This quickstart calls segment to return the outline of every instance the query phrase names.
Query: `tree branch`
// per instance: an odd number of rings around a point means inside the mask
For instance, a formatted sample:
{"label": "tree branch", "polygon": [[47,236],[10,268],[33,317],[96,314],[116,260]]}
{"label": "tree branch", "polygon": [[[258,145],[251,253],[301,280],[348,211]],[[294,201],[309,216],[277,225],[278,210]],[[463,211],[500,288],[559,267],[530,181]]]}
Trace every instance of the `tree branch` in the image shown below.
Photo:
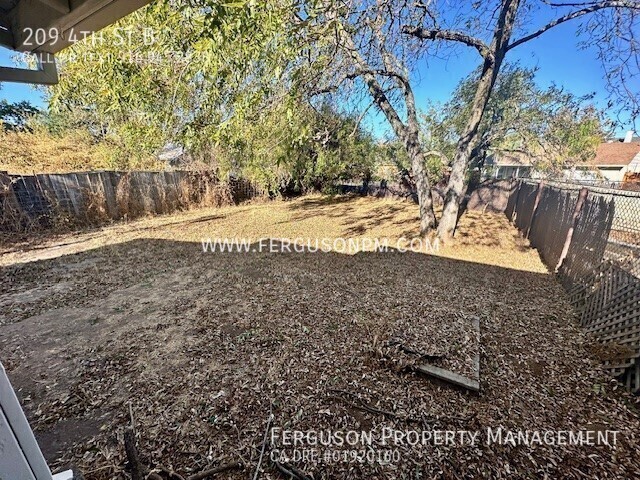
{"label": "tree branch", "polygon": [[[358,69],[355,73],[362,77],[374,101],[390,122],[394,131],[400,138],[404,138],[406,133],[406,127],[395,109],[392,105],[384,90],[376,78],[376,74],[384,74],[379,70],[375,69],[371,69],[367,63],[358,51],[352,38],[348,32],[344,29],[340,23],[336,23],[337,35],[344,45],[351,59]],[[384,72],[385,75],[397,77],[398,74],[390,72]]]}
{"label": "tree branch", "polygon": [[609,8],[627,8],[640,10],[640,2],[632,0],[623,0],[621,1],[605,1],[594,4],[590,6],[570,13],[558,18],[544,26],[538,30],[515,41],[508,45],[506,49],[508,51],[541,35],[552,28],[563,23],[596,11]]}
{"label": "tree branch", "polygon": [[422,2],[418,2],[415,4],[415,8],[416,7],[423,10],[426,15],[430,18],[434,26],[434,27],[438,27],[438,23],[437,19],[435,15],[432,11],[428,4],[420,3]]}
{"label": "tree branch", "polygon": [[368,69],[359,69],[344,75],[330,85],[326,87],[312,91],[310,95],[315,96],[336,92],[344,82],[348,80],[353,80],[366,75],[377,75],[396,79],[399,84],[404,88],[405,88],[409,81],[402,75],[395,72],[378,69],[366,68]]}
{"label": "tree branch", "polygon": [[450,161],[448,157],[445,154],[438,150],[431,150],[424,153],[425,158],[426,157],[431,156],[436,156],[438,157],[446,163],[448,164]]}
{"label": "tree branch", "polygon": [[374,102],[371,102],[361,113],[355,123],[355,125],[353,131],[351,132],[350,137],[354,137],[358,131],[361,123],[367,113],[374,104]]}
{"label": "tree branch", "polygon": [[409,35],[414,36],[423,40],[442,40],[458,42],[474,48],[478,51],[483,58],[490,59],[493,55],[488,46],[481,40],[461,32],[449,30],[430,29],[425,29],[421,27],[407,26],[402,26],[402,33]]}

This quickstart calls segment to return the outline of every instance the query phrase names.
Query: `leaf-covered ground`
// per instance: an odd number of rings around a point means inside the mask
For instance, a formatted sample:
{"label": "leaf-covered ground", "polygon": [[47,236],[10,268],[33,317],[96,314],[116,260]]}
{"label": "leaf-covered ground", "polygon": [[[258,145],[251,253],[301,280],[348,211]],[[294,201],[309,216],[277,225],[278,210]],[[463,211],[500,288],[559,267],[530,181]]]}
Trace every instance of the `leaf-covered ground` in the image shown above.
{"label": "leaf-covered ground", "polygon": [[[456,441],[454,445],[374,445],[375,457],[339,459],[340,453],[358,455],[363,447],[319,446],[316,451],[338,453],[332,458],[291,460],[289,465],[314,478],[585,478],[640,478],[639,422],[637,402],[601,373],[591,340],[581,333],[562,289],[503,216],[470,212],[463,218],[457,244],[434,255],[407,252],[315,253],[202,253],[201,238],[388,238],[392,246],[398,238],[415,236],[417,208],[413,204],[369,199],[311,197],[296,200],[190,212],[60,237],[36,244],[6,245],[0,260],[0,356],[20,397],[42,447],[54,468],[77,464],[88,479],[130,479],[123,447],[123,431],[134,421],[141,458],[150,467],[162,466],[186,476],[237,460],[244,467],[217,474],[215,478],[253,478],[263,445],[267,446],[258,478],[286,478],[272,461],[269,449],[283,446],[264,442],[266,427],[306,431],[371,431],[380,436],[384,430],[486,432],[486,428],[518,430],[618,431],[616,449],[605,446],[516,446]],[[475,395],[412,371],[415,362],[426,361],[469,375],[479,348],[481,391]],[[474,316],[480,318],[481,337],[479,346],[470,322]],[[389,449],[398,457],[389,461],[382,454]]]}

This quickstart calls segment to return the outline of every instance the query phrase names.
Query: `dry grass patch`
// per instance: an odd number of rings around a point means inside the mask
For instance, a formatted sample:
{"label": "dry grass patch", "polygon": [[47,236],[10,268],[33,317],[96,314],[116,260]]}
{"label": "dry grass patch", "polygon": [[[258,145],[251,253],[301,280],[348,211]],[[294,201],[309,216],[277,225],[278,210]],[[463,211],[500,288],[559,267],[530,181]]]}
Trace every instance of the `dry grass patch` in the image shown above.
{"label": "dry grass patch", "polygon": [[[564,291],[501,216],[471,213],[463,218],[458,244],[439,255],[364,252],[352,255],[332,253],[202,253],[201,237],[276,238],[361,236],[397,238],[415,234],[417,209],[412,204],[366,199],[312,197],[291,201],[204,210],[142,220],[63,238],[28,251],[11,250],[0,258],[0,346],[3,360],[48,457],[55,466],[77,463],[91,479],[128,479],[122,436],[133,412],[144,462],[188,474],[237,459],[245,468],[222,473],[215,478],[249,478],[256,468],[270,410],[274,413],[273,427],[306,430],[479,430],[501,426],[512,429],[619,430],[617,449],[606,447],[517,447],[480,444],[449,447],[399,445],[399,462],[295,463],[296,467],[317,478],[583,478],[634,478],[640,468],[637,454],[640,419],[631,399],[604,376],[587,340],[576,325]],[[388,346],[399,340],[417,352],[439,357],[440,365],[465,374],[478,347],[481,354],[481,392],[476,395],[434,381],[411,370],[412,357],[399,357]],[[267,458],[260,479],[285,478]],[[480,317],[481,345],[473,343],[469,319]]]}
{"label": "dry grass patch", "polygon": [[[319,238],[388,239],[392,248],[402,238],[409,240],[418,236],[418,207],[412,203],[363,197],[336,197],[311,196],[289,201],[256,201],[236,207],[206,208],[166,215],[139,219],[128,223],[104,227],[98,231],[58,236],[28,244],[8,245],[0,259],[0,264],[8,264],[87,250],[98,246],[145,238],[200,242],[204,238],[248,239],[256,241],[262,238],[314,239]],[[461,218],[456,244],[441,248],[440,256],[535,272],[547,272],[537,254],[502,215],[469,211]],[[29,250],[37,245],[38,251]]]}

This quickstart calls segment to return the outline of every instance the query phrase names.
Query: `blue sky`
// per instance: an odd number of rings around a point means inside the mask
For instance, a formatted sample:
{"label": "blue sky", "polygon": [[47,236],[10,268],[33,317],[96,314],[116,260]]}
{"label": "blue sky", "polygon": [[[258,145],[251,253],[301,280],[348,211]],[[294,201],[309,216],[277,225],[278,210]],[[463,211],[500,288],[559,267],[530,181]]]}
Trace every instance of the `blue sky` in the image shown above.
{"label": "blue sky", "polygon": [[[578,24],[574,21],[565,23],[547,32],[531,42],[524,44],[509,52],[507,61],[512,62],[517,61],[523,66],[538,67],[536,79],[540,86],[545,87],[554,83],[577,95],[583,95],[595,92],[595,103],[602,108],[606,107],[607,97],[602,68],[596,57],[596,49],[592,47],[584,51],[578,48],[575,30]],[[428,66],[419,69],[418,74],[420,81],[416,83],[415,90],[418,106],[425,107],[429,101],[443,102],[448,99],[459,81],[476,68],[480,63],[479,56],[475,50],[468,48],[459,48],[456,54],[447,59],[431,59]],[[0,89],[0,98],[13,102],[27,99],[36,105],[43,106],[42,94],[31,86],[5,83]],[[388,131],[386,120],[380,115],[371,115],[366,124],[377,134],[381,135]],[[13,52],[0,48],[0,65],[11,66]],[[615,133],[622,135],[627,129],[634,129],[631,119],[626,117]],[[533,19],[535,27],[544,24],[544,18]],[[640,81],[636,79],[634,88],[640,92]]]}
{"label": "blue sky", "polygon": [[[14,102],[23,100],[27,100],[38,106],[43,106],[42,96],[37,92],[33,86],[21,84],[7,83],[3,83],[0,87],[0,99],[4,99],[10,102]],[[0,47],[0,66],[16,66],[12,59],[16,54],[10,50]]]}
{"label": "blue sky", "polygon": [[[548,87],[554,83],[579,96],[595,93],[594,103],[601,108],[606,108],[608,99],[602,66],[597,59],[597,50],[594,46],[583,50],[578,47],[579,41],[575,34],[576,22],[568,22],[552,29],[535,39],[519,46],[508,53],[506,62],[517,62],[524,67],[538,67],[536,82],[542,87]],[[424,108],[429,100],[443,102],[449,99],[458,82],[481,64],[480,57],[473,48],[458,48],[459,55],[445,60],[431,59],[429,67],[420,69],[419,74],[421,82],[414,87],[418,106]],[[627,116],[622,119],[622,125],[617,125],[616,134],[622,136],[629,129],[640,130],[640,122],[636,121],[636,129],[631,118]],[[374,130],[388,129],[383,118],[370,119]],[[542,19],[530,28],[532,32],[545,23]],[[640,95],[640,79],[636,79],[633,86]],[[610,115],[615,116],[613,110]]]}

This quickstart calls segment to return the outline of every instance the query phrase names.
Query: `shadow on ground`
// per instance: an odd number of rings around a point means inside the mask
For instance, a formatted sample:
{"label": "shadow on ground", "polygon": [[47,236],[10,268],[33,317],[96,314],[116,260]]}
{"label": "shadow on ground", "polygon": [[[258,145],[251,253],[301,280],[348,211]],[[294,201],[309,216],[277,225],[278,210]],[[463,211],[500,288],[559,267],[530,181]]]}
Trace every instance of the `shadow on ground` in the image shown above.
{"label": "shadow on ground", "polygon": [[[613,391],[588,352],[563,291],[551,276],[414,253],[204,253],[199,243],[142,239],[57,258],[0,269],[0,352],[47,457],[56,467],[76,463],[93,479],[127,478],[121,434],[133,415],[144,461],[187,473],[230,460],[245,462],[245,470],[227,472],[220,478],[244,478],[255,470],[269,412],[274,411],[273,426],[301,430],[355,430],[406,429],[480,430],[501,425],[516,429],[619,429],[619,447],[518,447],[463,445],[453,447],[397,445],[401,460],[390,465],[373,462],[320,465],[304,460],[294,465],[317,478],[400,478],[421,471],[428,478],[500,475],[506,464],[524,478],[546,474],[553,479],[579,475],[631,477],[638,467],[634,443],[640,424],[622,392]],[[383,348],[388,339],[399,339],[424,353],[440,356],[449,368],[465,371],[470,354],[467,321],[477,315],[481,324],[481,392],[476,396],[417,374]],[[272,463],[262,464],[272,476],[278,475]],[[600,462],[592,463],[588,455],[597,455]]]}
{"label": "shadow on ground", "polygon": [[[361,236],[377,228],[385,227],[385,232],[392,232],[399,237],[410,239],[419,237],[419,227],[418,210],[407,209],[407,203],[398,201],[380,201],[373,207],[359,208],[353,195],[302,198],[291,208],[299,213],[293,218],[294,222],[309,219],[309,212],[314,212],[312,216],[326,216],[344,222],[343,235]],[[463,246],[471,245],[475,246],[500,247],[515,245],[516,248],[523,252],[529,249],[527,242],[520,238],[518,231],[513,228],[508,228],[505,218],[492,212],[487,214],[480,210],[472,210],[462,209],[455,240],[456,244]],[[436,210],[436,217],[442,213],[439,206]]]}

